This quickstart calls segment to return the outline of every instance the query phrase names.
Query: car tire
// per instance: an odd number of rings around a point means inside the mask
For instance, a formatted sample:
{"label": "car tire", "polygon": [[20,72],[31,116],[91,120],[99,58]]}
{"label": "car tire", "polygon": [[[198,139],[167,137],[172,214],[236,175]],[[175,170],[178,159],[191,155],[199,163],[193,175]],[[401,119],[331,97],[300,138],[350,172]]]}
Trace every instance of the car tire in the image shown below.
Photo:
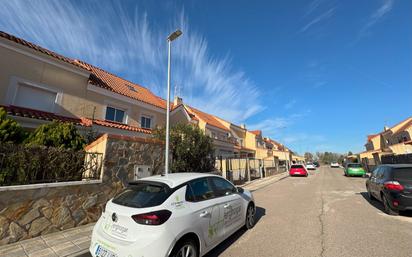
{"label": "car tire", "polygon": [[248,230],[253,228],[255,224],[255,218],[256,210],[253,204],[251,203],[250,203],[247,208],[246,216],[245,221],[245,228]]}
{"label": "car tire", "polygon": [[[199,250],[194,240],[190,239],[186,239],[181,241],[176,244],[171,253],[169,256],[170,257],[184,257],[188,256],[193,257],[198,257],[199,255]],[[187,256],[187,251],[191,251],[190,252]]]}
{"label": "car tire", "polygon": [[373,201],[377,199],[372,195],[372,193],[370,191],[369,187],[367,187],[367,194],[370,201]]}
{"label": "car tire", "polygon": [[382,197],[384,208],[385,213],[389,214],[387,215],[395,216],[399,215],[399,212],[395,210],[392,209],[385,195],[382,195]]}

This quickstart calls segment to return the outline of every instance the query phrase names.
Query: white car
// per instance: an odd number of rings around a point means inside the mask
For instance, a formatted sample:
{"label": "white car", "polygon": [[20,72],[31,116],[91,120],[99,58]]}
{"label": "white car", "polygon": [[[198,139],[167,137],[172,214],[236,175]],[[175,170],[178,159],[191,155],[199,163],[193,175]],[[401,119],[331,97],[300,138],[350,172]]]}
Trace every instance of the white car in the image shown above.
{"label": "white car", "polygon": [[254,226],[256,210],[253,195],[248,191],[236,187],[231,183],[220,176],[198,173],[173,173],[173,174],[154,176],[131,182],[127,188],[115,197],[107,202],[105,209],[93,229],[91,244],[89,249],[92,256],[97,257],[187,257],[201,257],[221,242],[242,227],[249,229]]}
{"label": "white car", "polygon": [[307,163],[306,165],[306,169],[309,170],[316,170],[316,166],[312,163]]}
{"label": "white car", "polygon": [[336,162],[332,162],[330,166],[332,168],[338,168],[341,166]]}

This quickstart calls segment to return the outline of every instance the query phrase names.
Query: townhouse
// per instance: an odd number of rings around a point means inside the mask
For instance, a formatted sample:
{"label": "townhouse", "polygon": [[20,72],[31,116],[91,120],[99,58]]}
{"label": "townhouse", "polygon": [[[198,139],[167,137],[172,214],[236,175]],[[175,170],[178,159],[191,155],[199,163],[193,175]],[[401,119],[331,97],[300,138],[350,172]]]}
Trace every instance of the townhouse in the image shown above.
{"label": "townhouse", "polygon": [[391,127],[385,126],[382,132],[376,134],[372,134],[367,136],[367,141],[365,145],[365,151],[359,153],[359,158],[365,165],[372,166],[380,164],[382,160],[382,156],[391,155],[395,155],[412,154],[412,116]]}
{"label": "townhouse", "polygon": [[92,127],[100,133],[105,133],[130,136],[149,137],[153,128],[164,125],[166,112],[166,101],[142,86],[124,79],[87,63],[66,57],[4,32],[0,32],[0,97],[0,106],[6,109],[7,113],[15,119],[27,129],[33,129],[42,124],[55,120],[74,122],[82,130]]}
{"label": "townhouse", "polygon": [[[80,60],[69,58],[4,32],[0,32],[0,106],[26,129],[31,130],[42,124],[57,120],[75,123],[81,132],[92,128],[100,134],[105,133],[119,135],[143,137],[150,137],[153,129],[160,126],[164,126],[166,113],[166,101],[141,85],[132,82]],[[196,125],[212,138],[215,148],[215,157],[244,157],[263,159],[275,159],[287,162],[291,161],[291,151],[274,140],[270,146],[259,130],[251,131],[247,130],[245,125],[238,125],[183,103],[183,98],[175,97],[171,107],[171,124],[186,123]]]}

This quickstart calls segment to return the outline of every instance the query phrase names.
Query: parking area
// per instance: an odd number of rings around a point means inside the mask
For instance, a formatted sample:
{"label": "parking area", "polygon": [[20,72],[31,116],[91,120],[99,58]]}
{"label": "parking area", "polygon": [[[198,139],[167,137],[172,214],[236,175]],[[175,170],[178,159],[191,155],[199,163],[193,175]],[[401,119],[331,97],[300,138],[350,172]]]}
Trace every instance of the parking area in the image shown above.
{"label": "parking area", "polygon": [[217,256],[232,257],[239,256],[278,256],[315,257],[326,256],[335,257],[340,256],[344,257],[393,256],[411,257],[412,249],[412,213],[403,213],[399,216],[389,216],[384,213],[381,203],[368,201],[365,186],[365,178],[358,177],[348,178],[343,175],[343,169],[337,168],[322,167],[315,171],[310,171],[309,177],[290,177],[255,191],[254,195],[257,203],[260,208],[259,221],[253,230],[245,232],[240,231],[227,240],[214,250],[208,254],[208,257]]}

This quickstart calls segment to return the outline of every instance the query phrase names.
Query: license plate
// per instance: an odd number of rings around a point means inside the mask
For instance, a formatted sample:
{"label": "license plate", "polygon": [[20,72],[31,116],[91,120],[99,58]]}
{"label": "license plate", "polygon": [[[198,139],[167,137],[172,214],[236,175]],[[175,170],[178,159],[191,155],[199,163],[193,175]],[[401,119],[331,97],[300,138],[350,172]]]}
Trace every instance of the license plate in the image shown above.
{"label": "license plate", "polygon": [[96,257],[116,257],[118,256],[114,253],[106,249],[99,245],[98,245],[95,252]]}

